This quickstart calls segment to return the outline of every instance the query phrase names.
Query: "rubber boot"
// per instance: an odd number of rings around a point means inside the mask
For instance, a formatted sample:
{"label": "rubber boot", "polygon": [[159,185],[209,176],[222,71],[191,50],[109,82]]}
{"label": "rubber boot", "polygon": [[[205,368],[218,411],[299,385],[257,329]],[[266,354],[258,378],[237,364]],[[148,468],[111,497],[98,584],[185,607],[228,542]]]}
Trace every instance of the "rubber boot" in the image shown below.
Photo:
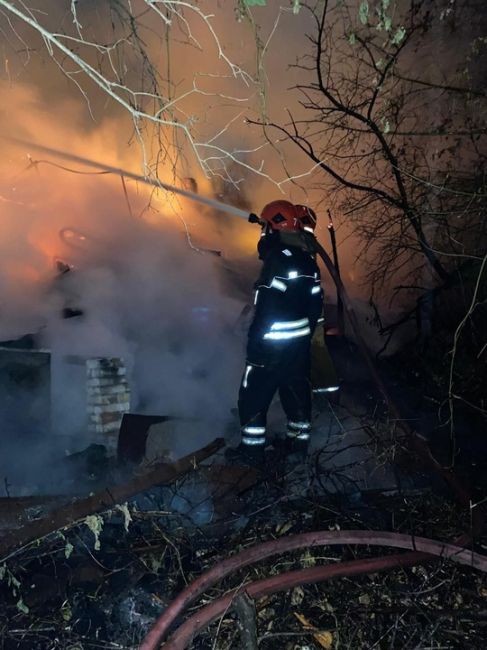
{"label": "rubber boot", "polygon": [[305,440],[294,437],[286,436],[286,462],[289,464],[299,464],[303,463],[307,460],[310,440],[305,438]]}
{"label": "rubber boot", "polygon": [[287,435],[285,438],[277,438],[273,440],[273,445],[276,451],[276,461],[282,461],[288,464],[297,464],[305,462],[308,455],[309,444],[309,440],[302,440]]}
{"label": "rubber boot", "polygon": [[265,455],[264,444],[256,445],[249,445],[241,443],[236,448],[227,448],[225,451],[225,458],[229,464],[252,466],[260,466],[264,464]]}

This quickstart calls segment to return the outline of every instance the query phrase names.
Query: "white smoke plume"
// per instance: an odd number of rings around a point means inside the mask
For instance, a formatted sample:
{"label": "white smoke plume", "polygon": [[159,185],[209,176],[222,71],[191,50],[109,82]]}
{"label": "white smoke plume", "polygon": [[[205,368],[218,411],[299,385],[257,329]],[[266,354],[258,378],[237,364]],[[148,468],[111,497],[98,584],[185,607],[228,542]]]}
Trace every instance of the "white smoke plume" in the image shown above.
{"label": "white smoke plume", "polygon": [[[78,174],[36,161],[35,153],[5,144],[0,167],[0,342],[35,333],[40,346],[52,352],[52,432],[34,431],[28,440],[43,440],[37,449],[33,441],[26,466],[24,433],[2,441],[2,474],[12,481],[15,475],[40,469],[54,454],[83,448],[88,442],[84,386],[84,358],[103,356],[122,356],[128,366],[133,412],[200,418],[213,438],[223,433],[236,403],[239,379],[244,359],[245,334],[236,325],[252,284],[248,261],[259,232],[238,218],[245,242],[243,249],[227,228],[216,228],[218,221],[231,218],[187,202],[177,204],[168,193],[151,194],[148,188],[127,182],[125,194],[120,177]],[[9,101],[2,110],[10,132],[32,141],[39,141],[137,171],[138,153],[116,142],[123,125],[112,118],[91,131],[81,128],[76,107],[71,107],[69,124],[60,119],[68,107],[60,106],[58,115],[44,112],[36,93],[29,87],[2,88]],[[226,256],[233,255],[232,268],[243,269],[243,292],[224,270],[229,261],[206,251],[225,249]],[[81,315],[66,319],[62,316],[65,309],[82,311]],[[65,274],[59,272],[59,261],[72,267]],[[234,260],[247,257],[242,266]]]}

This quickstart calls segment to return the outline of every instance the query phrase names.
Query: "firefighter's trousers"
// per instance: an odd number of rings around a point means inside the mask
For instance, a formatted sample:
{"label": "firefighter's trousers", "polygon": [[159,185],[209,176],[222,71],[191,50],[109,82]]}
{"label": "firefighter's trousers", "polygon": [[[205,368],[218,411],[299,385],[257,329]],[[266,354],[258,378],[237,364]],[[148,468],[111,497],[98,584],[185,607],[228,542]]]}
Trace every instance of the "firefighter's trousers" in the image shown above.
{"label": "firefighter's trousers", "polygon": [[278,390],[281,403],[288,420],[287,433],[290,438],[308,439],[311,425],[310,342],[308,336],[303,340],[288,343],[279,350],[274,351],[270,358],[260,365],[247,363],[240,387],[238,403],[243,445],[264,445],[266,440],[266,427],[267,413],[274,395]]}

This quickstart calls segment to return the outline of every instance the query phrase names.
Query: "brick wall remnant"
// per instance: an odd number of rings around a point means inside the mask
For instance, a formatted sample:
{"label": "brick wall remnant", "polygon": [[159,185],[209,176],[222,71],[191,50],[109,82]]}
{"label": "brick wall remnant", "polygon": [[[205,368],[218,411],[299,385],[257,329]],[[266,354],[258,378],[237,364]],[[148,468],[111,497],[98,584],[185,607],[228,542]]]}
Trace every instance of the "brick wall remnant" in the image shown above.
{"label": "brick wall remnant", "polygon": [[94,358],[86,360],[87,380],[87,407],[90,431],[95,438],[110,448],[116,447],[119,429],[123,414],[130,410],[130,390],[127,379],[127,370],[122,358]]}

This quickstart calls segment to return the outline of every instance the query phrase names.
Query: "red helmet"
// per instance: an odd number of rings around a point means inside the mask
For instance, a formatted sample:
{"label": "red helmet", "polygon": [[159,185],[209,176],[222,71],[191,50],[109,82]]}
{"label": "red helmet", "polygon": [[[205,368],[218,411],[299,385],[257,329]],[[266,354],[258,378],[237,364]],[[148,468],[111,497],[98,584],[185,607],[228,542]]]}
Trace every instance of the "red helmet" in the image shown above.
{"label": "red helmet", "polygon": [[291,202],[284,200],[277,200],[267,204],[263,209],[261,214],[261,218],[265,223],[269,225],[271,229],[277,231],[281,230],[296,231],[300,229],[300,224],[297,212],[295,207]]}
{"label": "red helmet", "polygon": [[312,232],[315,230],[317,223],[317,218],[316,214],[313,209],[307,206],[298,204],[295,207],[299,222],[300,228]]}

